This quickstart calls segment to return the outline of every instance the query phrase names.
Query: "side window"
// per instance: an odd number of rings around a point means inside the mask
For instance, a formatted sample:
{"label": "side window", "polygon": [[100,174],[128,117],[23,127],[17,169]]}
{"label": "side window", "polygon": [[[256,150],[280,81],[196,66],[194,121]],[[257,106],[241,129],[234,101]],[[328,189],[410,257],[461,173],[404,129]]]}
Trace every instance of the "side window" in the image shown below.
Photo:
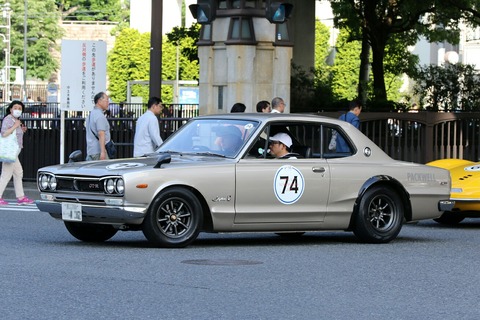
{"label": "side window", "polygon": [[323,145],[324,158],[336,158],[349,156],[353,154],[354,150],[349,140],[345,135],[344,132],[333,127],[324,126],[323,129],[323,138],[324,136]]}

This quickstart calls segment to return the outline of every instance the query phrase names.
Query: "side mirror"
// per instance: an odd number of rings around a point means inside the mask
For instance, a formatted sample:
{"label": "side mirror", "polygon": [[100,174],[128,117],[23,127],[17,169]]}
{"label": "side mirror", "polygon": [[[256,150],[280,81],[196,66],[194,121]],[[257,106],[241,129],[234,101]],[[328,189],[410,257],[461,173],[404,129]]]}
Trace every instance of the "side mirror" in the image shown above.
{"label": "side mirror", "polygon": [[161,168],[162,164],[167,164],[171,162],[171,155],[169,154],[162,154],[157,157],[157,164],[153,167],[157,169],[160,168]]}
{"label": "side mirror", "polygon": [[68,163],[70,163],[79,162],[83,160],[83,155],[81,150],[75,150],[69,155],[69,159]]}

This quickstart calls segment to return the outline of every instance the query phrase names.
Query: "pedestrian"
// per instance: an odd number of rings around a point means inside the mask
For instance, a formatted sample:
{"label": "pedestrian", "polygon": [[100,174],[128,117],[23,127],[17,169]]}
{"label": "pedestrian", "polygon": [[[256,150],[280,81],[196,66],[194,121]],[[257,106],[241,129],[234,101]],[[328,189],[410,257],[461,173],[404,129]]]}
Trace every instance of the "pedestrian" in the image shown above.
{"label": "pedestrian", "polygon": [[286,133],[278,133],[273,136],[269,138],[269,145],[270,153],[278,159],[297,159],[297,154],[290,153],[290,149],[292,145],[292,140],[290,136]]}
{"label": "pedestrian", "polygon": [[86,121],[86,131],[87,153],[86,161],[110,159],[107,153],[106,144],[110,142],[111,140],[110,126],[104,113],[108,109],[109,103],[109,96],[104,92],[99,92],[94,97],[94,101],[95,105],[93,110],[90,113]]}
{"label": "pedestrian", "polygon": [[163,141],[160,135],[160,130],[158,116],[163,112],[163,107],[161,99],[157,97],[152,97],[148,100],[147,107],[147,111],[137,120],[134,141],[134,157],[141,156],[152,153],[163,143]]}
{"label": "pedestrian", "polygon": [[[27,204],[32,204],[34,201],[25,196],[23,186],[23,168],[20,162],[17,154],[15,161],[11,163],[3,162],[2,166],[2,170],[0,178],[0,205],[6,205],[9,203],[3,199],[3,194],[9,181],[13,177],[13,182],[18,205]],[[27,127],[21,123],[19,118],[23,112],[25,108],[24,104],[20,101],[14,100],[9,105],[6,110],[6,115],[2,121],[1,132],[2,137],[6,137],[12,134],[16,134],[17,142],[19,146],[20,153],[23,147],[23,136],[27,129]]]}
{"label": "pedestrian", "polygon": [[[359,116],[362,110],[362,106],[358,100],[353,100],[349,102],[349,111],[341,115],[339,119],[347,122],[351,124],[359,130],[360,125],[360,121]],[[349,146],[345,140],[342,135],[337,133],[335,136],[336,152],[352,152]]]}
{"label": "pedestrian", "polygon": [[232,107],[230,112],[233,113],[241,113],[245,112],[246,108],[246,106],[242,103],[235,103]]}
{"label": "pedestrian", "polygon": [[265,100],[264,100],[257,102],[256,108],[257,112],[262,113],[270,113],[272,109],[271,110],[270,102]]}
{"label": "pedestrian", "polygon": [[272,101],[271,105],[272,109],[271,113],[284,113],[285,107],[286,106],[283,99],[279,97],[275,97]]}

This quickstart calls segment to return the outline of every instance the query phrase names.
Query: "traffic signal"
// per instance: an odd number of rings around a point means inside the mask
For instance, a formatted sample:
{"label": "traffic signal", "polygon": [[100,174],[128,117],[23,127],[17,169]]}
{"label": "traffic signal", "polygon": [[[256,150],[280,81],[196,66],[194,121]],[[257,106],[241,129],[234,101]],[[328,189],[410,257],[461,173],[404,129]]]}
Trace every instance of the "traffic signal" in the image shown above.
{"label": "traffic signal", "polygon": [[285,3],[274,1],[267,0],[266,11],[266,17],[271,23],[280,24],[286,22],[290,16],[291,13],[293,9],[293,5],[289,3]]}
{"label": "traffic signal", "polygon": [[193,4],[189,6],[190,12],[191,10],[192,15],[197,21],[200,24],[209,24],[215,19],[216,15],[216,9],[212,0],[207,0],[207,1],[203,3]]}

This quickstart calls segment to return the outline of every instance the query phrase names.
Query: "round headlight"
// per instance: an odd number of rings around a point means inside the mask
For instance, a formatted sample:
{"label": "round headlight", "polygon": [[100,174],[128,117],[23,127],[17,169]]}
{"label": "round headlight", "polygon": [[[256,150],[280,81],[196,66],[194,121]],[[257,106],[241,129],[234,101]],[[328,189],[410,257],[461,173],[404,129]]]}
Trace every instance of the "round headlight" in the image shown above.
{"label": "round headlight", "polygon": [[51,176],[49,180],[49,186],[51,190],[55,190],[57,186],[56,176],[55,178],[55,176]]}
{"label": "round headlight", "polygon": [[116,189],[118,194],[123,194],[124,192],[124,183],[123,179],[118,179],[116,185]]}
{"label": "round headlight", "polygon": [[114,192],[115,188],[115,183],[113,179],[108,179],[106,182],[105,191],[106,189],[107,193],[112,194]]}
{"label": "round headlight", "polygon": [[39,186],[41,190],[46,190],[48,187],[48,180],[49,180],[47,175],[43,174],[39,176]]}

